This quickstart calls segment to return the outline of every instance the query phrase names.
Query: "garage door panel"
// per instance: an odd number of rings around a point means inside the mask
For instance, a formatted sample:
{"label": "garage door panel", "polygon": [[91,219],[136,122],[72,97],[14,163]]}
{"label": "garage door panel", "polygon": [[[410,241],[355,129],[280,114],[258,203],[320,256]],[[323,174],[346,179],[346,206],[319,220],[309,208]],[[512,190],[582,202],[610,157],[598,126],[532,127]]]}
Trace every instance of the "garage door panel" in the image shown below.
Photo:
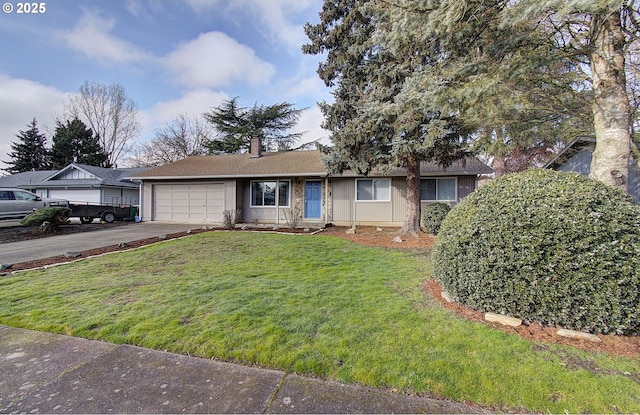
{"label": "garage door panel", "polygon": [[198,223],[209,222],[222,222],[222,212],[224,208],[224,183],[210,183],[208,184],[177,184],[155,185],[153,190],[154,208],[153,220],[165,220],[169,221]]}
{"label": "garage door panel", "polygon": [[72,189],[50,189],[48,197],[68,200],[72,203],[86,203],[101,204],[100,195],[100,190]]}

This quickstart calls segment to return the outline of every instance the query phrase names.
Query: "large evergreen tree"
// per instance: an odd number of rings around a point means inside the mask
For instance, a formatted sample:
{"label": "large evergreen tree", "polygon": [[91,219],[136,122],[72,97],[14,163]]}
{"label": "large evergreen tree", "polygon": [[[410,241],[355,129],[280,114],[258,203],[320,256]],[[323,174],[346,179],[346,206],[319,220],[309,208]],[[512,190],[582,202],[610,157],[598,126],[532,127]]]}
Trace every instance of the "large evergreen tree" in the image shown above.
{"label": "large evergreen tree", "polygon": [[433,161],[445,166],[466,155],[464,143],[466,134],[453,113],[447,112],[421,98],[431,95],[428,89],[416,94],[405,94],[406,83],[415,71],[432,70],[434,89],[440,84],[439,68],[446,59],[446,52],[436,45],[428,47],[409,41],[392,45],[385,34],[394,28],[388,9],[391,5],[364,0],[350,0],[332,1],[326,0],[320,14],[321,22],[316,25],[306,24],[305,31],[312,43],[303,46],[303,52],[310,54],[326,54],[326,60],[319,65],[318,74],[328,87],[333,87],[334,103],[319,103],[326,119],[323,127],[331,131],[332,146],[324,149],[327,154],[325,161],[330,172],[337,173],[350,169],[360,174],[368,175],[375,169],[384,171],[396,166],[406,167],[407,173],[407,210],[401,233],[412,233],[420,231],[420,164],[424,161]]}
{"label": "large evergreen tree", "polygon": [[[630,145],[631,118],[625,78],[626,60],[630,51],[637,50],[639,14],[637,0],[603,0],[581,1],[547,0],[438,0],[397,0],[393,6],[397,28],[394,36],[404,37],[405,33],[416,33],[417,41],[424,44],[446,43],[454,64],[447,68],[447,82],[439,93],[440,103],[458,105],[464,121],[479,120],[480,145],[499,155],[512,144],[534,142],[542,137],[565,139],[580,134],[596,135],[596,145],[591,170],[591,176],[616,187],[626,188]],[[432,81],[428,74],[423,73],[412,82],[416,93]]]}
{"label": "large evergreen tree", "polygon": [[472,150],[493,156],[496,173],[501,174],[515,155],[553,146],[559,142],[572,140],[575,136],[593,133],[585,76],[578,69],[576,63],[566,59],[566,54],[556,48],[554,37],[525,25],[504,25],[504,14],[509,2],[500,0],[473,0],[453,1],[399,0],[376,7],[388,16],[392,29],[381,33],[382,42],[395,49],[409,43],[420,45],[425,52],[436,47],[447,55],[435,72],[433,67],[424,67],[413,72],[405,84],[403,94],[416,97],[426,105],[438,107],[444,112],[457,115],[467,128],[475,132]]}
{"label": "large evergreen tree", "polygon": [[12,151],[8,154],[10,160],[5,162],[9,167],[3,170],[11,174],[14,174],[29,171],[46,170],[51,168],[50,155],[46,145],[46,136],[39,132],[36,119],[34,118],[31,123],[27,125],[28,130],[24,131],[20,130],[16,137],[20,140],[17,142],[12,142],[11,147]]}
{"label": "large evergreen tree", "polygon": [[98,136],[94,135],[93,131],[77,118],[71,120],[67,120],[65,125],[58,121],[55,133],[52,140],[53,144],[51,151],[51,160],[54,169],[60,169],[71,163],[77,163],[101,167],[111,167],[108,156],[102,147]]}
{"label": "large evergreen tree", "polygon": [[252,137],[259,137],[268,151],[276,151],[290,150],[303,133],[289,131],[298,123],[302,109],[297,109],[291,104],[286,102],[265,106],[255,104],[252,108],[241,107],[238,103],[238,96],[230,100],[224,102],[218,107],[204,114],[205,119],[211,123],[216,131],[220,134],[219,138],[211,140],[206,144],[212,154],[229,153],[237,153],[250,148],[250,142]]}

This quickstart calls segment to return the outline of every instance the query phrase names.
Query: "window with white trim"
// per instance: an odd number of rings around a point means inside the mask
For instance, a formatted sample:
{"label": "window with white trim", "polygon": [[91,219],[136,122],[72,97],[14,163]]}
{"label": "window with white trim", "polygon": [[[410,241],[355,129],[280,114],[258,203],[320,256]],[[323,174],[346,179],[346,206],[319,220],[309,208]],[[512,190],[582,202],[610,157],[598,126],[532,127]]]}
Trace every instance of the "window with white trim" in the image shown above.
{"label": "window with white trim", "polygon": [[356,182],[356,201],[390,201],[390,179],[358,179]]}
{"label": "window with white trim", "polygon": [[438,178],[436,179],[421,179],[420,190],[420,199],[423,201],[456,201],[456,193],[457,182],[455,178]]}
{"label": "window with white trim", "polygon": [[255,181],[251,183],[251,207],[276,206],[289,207],[290,181]]}

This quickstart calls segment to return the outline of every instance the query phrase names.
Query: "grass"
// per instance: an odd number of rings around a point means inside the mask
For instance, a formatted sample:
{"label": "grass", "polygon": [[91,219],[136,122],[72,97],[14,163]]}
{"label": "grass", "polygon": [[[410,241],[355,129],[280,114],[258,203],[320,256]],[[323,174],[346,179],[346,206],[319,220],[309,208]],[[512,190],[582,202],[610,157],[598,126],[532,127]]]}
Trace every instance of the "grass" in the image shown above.
{"label": "grass", "polygon": [[341,381],[472,402],[506,410],[546,412],[640,412],[640,363],[636,360],[584,352],[573,348],[538,344],[463,319],[437,305],[419,287],[430,276],[429,259],[411,252],[364,247],[335,237],[213,232],[42,271],[18,274],[0,279],[0,324],[39,330],[250,364]]}

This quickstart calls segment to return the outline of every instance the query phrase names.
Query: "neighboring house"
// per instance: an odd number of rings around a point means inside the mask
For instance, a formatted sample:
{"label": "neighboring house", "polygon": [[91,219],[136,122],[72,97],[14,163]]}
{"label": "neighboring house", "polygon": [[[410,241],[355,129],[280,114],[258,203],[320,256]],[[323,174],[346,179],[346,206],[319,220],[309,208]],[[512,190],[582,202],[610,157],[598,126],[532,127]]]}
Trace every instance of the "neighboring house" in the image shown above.
{"label": "neighboring house", "polygon": [[[595,146],[595,138],[579,137],[571,142],[567,147],[552,160],[544,166],[557,171],[574,172],[587,176],[589,175],[592,156]],[[627,190],[632,197],[638,202],[640,202],[640,169],[633,157],[629,157],[629,173]]]}
{"label": "neighboring house", "polygon": [[0,178],[0,187],[16,187],[31,191],[45,198],[56,198],[65,199],[72,203],[84,203],[108,205],[137,205],[139,201],[140,187],[139,183],[128,178],[129,176],[137,174],[146,169],[111,169],[73,163],[60,170],[34,171],[20,173]]}
{"label": "neighboring house", "polygon": [[[394,169],[388,174],[374,174],[366,178],[354,174],[330,175],[325,168],[319,151],[300,151],[261,153],[259,143],[252,142],[252,153],[214,156],[195,156],[145,171],[132,177],[142,181],[141,212],[142,220],[194,223],[221,223],[224,210],[240,212],[240,221],[251,223],[287,224],[287,215],[298,213],[303,223],[314,224],[332,223],[336,225],[369,224],[392,226],[403,224],[406,212],[406,172],[401,169]],[[476,189],[478,175],[492,172],[490,168],[475,158],[470,158],[465,163],[459,162],[445,170],[427,162],[422,165],[422,198],[424,204],[439,201],[453,205]]]}

